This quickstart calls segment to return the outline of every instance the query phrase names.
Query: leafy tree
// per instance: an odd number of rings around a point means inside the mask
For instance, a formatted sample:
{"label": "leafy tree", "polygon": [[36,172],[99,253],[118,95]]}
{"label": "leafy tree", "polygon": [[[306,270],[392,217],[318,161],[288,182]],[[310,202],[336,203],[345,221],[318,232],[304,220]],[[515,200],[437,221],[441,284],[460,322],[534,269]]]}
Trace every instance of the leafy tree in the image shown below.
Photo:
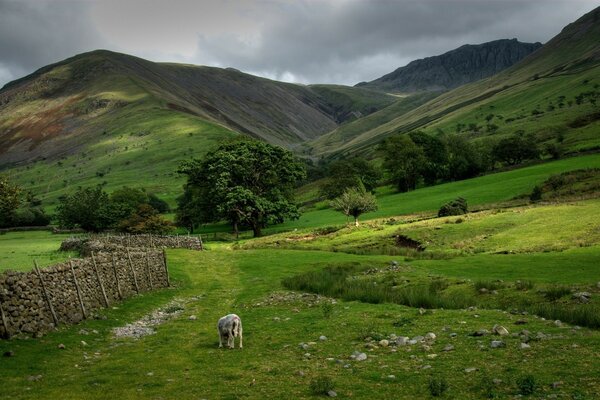
{"label": "leafy tree", "polygon": [[170,233],[175,229],[172,223],[160,217],[157,210],[148,204],[140,204],[132,215],[120,222],[118,226],[121,231],[134,234],[166,234]]}
{"label": "leafy tree", "polygon": [[516,165],[526,160],[539,158],[540,154],[540,151],[533,135],[525,135],[515,134],[513,135],[502,139],[494,146],[493,151],[494,157],[497,161],[505,163],[509,165]]}
{"label": "leafy tree", "polygon": [[365,191],[364,187],[352,188],[348,189],[340,196],[331,202],[331,206],[337,211],[341,212],[347,216],[352,216],[354,219],[355,226],[359,226],[359,223],[358,219],[360,215],[367,212],[376,211],[378,207],[376,199],[374,195]]}
{"label": "leafy tree", "polygon": [[399,191],[403,192],[415,189],[417,184],[422,176],[423,166],[426,160],[424,153],[422,148],[416,145],[410,137],[402,134],[398,134],[393,136],[385,141],[380,148],[383,152],[384,158],[383,166],[387,171],[392,181]]}
{"label": "leafy tree", "polygon": [[18,185],[11,183],[8,177],[4,175],[0,175],[0,227],[7,227],[12,226],[15,213],[21,203],[21,189]]}
{"label": "leafy tree", "polygon": [[255,237],[260,236],[263,227],[271,223],[281,223],[287,218],[297,218],[299,214],[297,207],[293,202],[293,190],[296,182],[306,177],[303,165],[287,150],[261,142],[250,140],[243,140],[224,144],[209,154],[202,160],[194,160],[184,163],[178,171],[188,176],[184,194],[179,200],[178,221],[194,224],[227,220],[233,224],[236,232],[239,224],[247,225],[252,229]]}
{"label": "leafy tree", "polygon": [[70,195],[65,196],[60,199],[60,203],[57,209],[57,217],[61,226],[71,228],[78,226],[87,231],[98,232],[108,228],[114,224],[116,220],[111,205],[108,194],[103,191],[100,185],[94,188],[82,188]]}
{"label": "leafy tree", "polygon": [[170,211],[170,209],[169,205],[166,201],[159,198],[156,194],[152,193],[151,193],[149,194],[148,195],[148,204],[151,206],[160,213],[166,213]]}
{"label": "leafy tree", "polygon": [[446,143],[438,137],[427,134],[421,131],[412,131],[409,135],[413,142],[422,148],[425,156],[425,161],[422,167],[422,174],[426,185],[434,185],[438,180],[442,179],[446,176],[449,158],[448,147]]}
{"label": "leafy tree", "polygon": [[329,166],[328,171],[328,179],[321,187],[320,191],[323,196],[329,199],[335,198],[341,195],[346,189],[356,187],[363,185],[367,191],[372,192],[376,187],[381,177],[381,172],[365,159],[360,157],[356,158],[336,161]]}
{"label": "leafy tree", "polygon": [[454,181],[475,177],[481,172],[485,170],[483,156],[474,145],[466,140],[463,136],[457,135],[450,135],[445,137],[445,141],[448,149],[448,159],[446,180]]}
{"label": "leafy tree", "polygon": [[125,186],[112,192],[110,196],[110,200],[112,208],[112,212],[116,220],[120,220],[125,219],[132,215],[138,208],[141,204],[148,204],[148,195],[143,190]]}

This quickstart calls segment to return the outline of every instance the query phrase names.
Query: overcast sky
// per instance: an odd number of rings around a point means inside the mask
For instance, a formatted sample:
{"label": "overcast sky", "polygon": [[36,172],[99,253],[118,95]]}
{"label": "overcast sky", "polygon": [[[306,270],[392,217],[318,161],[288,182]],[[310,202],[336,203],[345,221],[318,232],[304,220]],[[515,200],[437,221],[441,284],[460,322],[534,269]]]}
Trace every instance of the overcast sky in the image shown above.
{"label": "overcast sky", "polygon": [[474,44],[502,38],[515,38],[527,42],[547,42],[567,24],[600,5],[600,0],[413,0],[378,1],[332,0],[327,1],[273,0],[170,0],[166,1],[146,0],[0,0],[0,86],[46,65],[82,52],[102,48],[131,54],[155,61],[167,61],[236,68],[249,73],[291,82],[353,84],[374,79],[418,58],[440,54],[466,43]]}

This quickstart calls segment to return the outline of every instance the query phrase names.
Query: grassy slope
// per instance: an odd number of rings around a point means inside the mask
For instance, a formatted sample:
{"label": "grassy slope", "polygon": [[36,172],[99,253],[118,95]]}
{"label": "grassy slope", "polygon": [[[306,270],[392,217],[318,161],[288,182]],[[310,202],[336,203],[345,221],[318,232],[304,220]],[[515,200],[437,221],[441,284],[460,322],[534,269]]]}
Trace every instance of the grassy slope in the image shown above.
{"label": "grassy slope", "polygon": [[33,260],[37,261],[39,266],[45,266],[66,260],[69,256],[75,256],[75,254],[70,252],[59,252],[60,243],[70,236],[63,234],[53,234],[47,231],[35,231],[33,232],[10,232],[0,236],[0,271],[8,269],[22,271],[27,271],[33,269]]}
{"label": "grassy slope", "polygon": [[326,155],[330,153],[336,153],[339,147],[345,143],[360,135],[399,117],[425,103],[438,95],[437,93],[422,93],[400,98],[394,103],[385,108],[367,116],[343,125],[328,133],[316,139],[310,143],[313,152],[320,154]]}
{"label": "grassy slope", "polygon": [[[238,252],[214,248],[200,256],[188,251],[169,251],[169,263],[177,288],[139,296],[103,313],[108,320],[94,320],[51,334],[40,340],[0,341],[0,351],[14,350],[15,356],[0,363],[0,375],[5,396],[22,399],[37,398],[89,399],[113,397],[123,398],[241,398],[256,399],[289,397],[310,399],[309,382],[320,375],[332,377],[340,397],[371,398],[374,392],[381,398],[413,399],[429,397],[427,386],[430,376],[442,377],[449,382],[448,397],[468,399],[482,398],[482,377],[502,379],[504,383],[494,389],[503,397],[517,393],[516,379],[525,374],[534,374],[539,385],[538,396],[552,394],[592,396],[599,390],[597,380],[589,378],[600,374],[594,354],[600,345],[600,333],[586,329],[560,328],[536,318],[529,318],[528,330],[554,335],[554,339],[534,342],[528,351],[518,351],[519,339],[506,337],[507,349],[488,350],[490,337],[480,341],[467,336],[469,332],[500,323],[517,332],[511,323],[518,317],[496,311],[477,310],[477,317],[471,312],[446,310],[418,316],[415,310],[401,306],[341,302],[334,306],[332,317],[325,320],[320,307],[310,307],[303,302],[269,304],[262,299],[280,287],[281,277],[315,269],[333,262],[368,262],[375,266],[387,264],[389,257],[365,257],[319,252],[263,250]],[[137,341],[112,339],[110,329],[136,319],[175,296],[187,302],[183,314],[159,327],[157,334]],[[383,348],[368,353],[368,361],[354,362],[348,357],[355,350],[364,351],[362,337],[368,330],[412,336],[436,331],[438,338],[431,351],[399,349],[397,353]],[[244,320],[244,351],[218,350],[214,322],[232,309]],[[298,342],[318,342],[308,350],[311,359],[305,360]],[[77,333],[81,328],[98,330],[98,334],[84,335]],[[328,360],[328,356],[350,364],[349,369]],[[411,322],[400,328],[391,324],[403,318]],[[457,350],[443,353],[442,348],[451,342]],[[27,376],[43,375],[38,382],[29,382]],[[560,389],[551,389],[551,382],[563,381]],[[318,335],[326,335],[329,340],[319,343]],[[66,350],[57,350],[58,343],[66,344]],[[447,332],[456,332],[458,336],[451,340]],[[197,321],[187,320],[189,315],[198,315]],[[435,359],[426,358],[429,353],[439,354]],[[476,372],[466,373],[464,368],[476,368]],[[223,378],[234,383],[223,386]],[[442,332],[444,325],[451,330]]]}
{"label": "grassy slope", "polygon": [[[344,122],[358,118],[362,115],[368,115],[385,107],[393,103],[397,100],[394,96],[372,90],[339,85],[314,84],[316,85],[308,85],[311,90],[319,94],[334,111],[338,117],[342,117],[340,122]],[[357,115],[350,115],[354,113]]]}
{"label": "grassy slope", "polygon": [[[457,123],[486,125],[485,118],[488,114],[502,115],[503,119],[492,120],[499,128],[497,135],[509,134],[521,129],[529,133],[536,133],[542,141],[554,136],[557,130],[565,130],[568,138],[567,147],[570,151],[597,147],[599,138],[593,133],[598,131],[598,121],[588,127],[574,129],[567,126],[577,117],[589,114],[594,108],[590,103],[568,106],[567,101],[572,101],[580,93],[598,89],[600,70],[598,66],[598,41],[600,37],[600,28],[596,22],[600,9],[597,9],[565,28],[560,34],[534,53],[519,63],[497,75],[474,83],[465,85],[444,94],[423,105],[388,122],[361,133],[345,143],[338,142],[337,152],[364,152],[387,136],[395,132],[407,132],[414,129],[423,129],[434,134],[440,129],[446,132],[455,132]],[[324,153],[330,150],[317,140],[314,150],[316,154]],[[557,97],[566,96],[565,107],[559,109]],[[482,137],[486,129],[481,129],[479,133],[462,132],[475,137]],[[531,112],[536,109],[545,113],[531,119]],[[524,117],[505,124],[507,118]],[[556,107],[554,111],[546,111],[551,104]]]}
{"label": "grassy slope", "polygon": [[[527,167],[511,171],[492,174],[468,180],[454,182],[428,187],[405,193],[396,193],[391,189],[382,189],[378,194],[379,211],[363,215],[362,219],[380,218],[420,212],[436,212],[441,205],[460,196],[466,198],[470,206],[501,202],[512,199],[517,196],[530,193],[533,187],[547,179],[550,175],[571,170],[596,167],[600,167],[600,154],[566,159]],[[299,220],[286,222],[273,228],[273,231],[341,224],[345,222],[345,217],[341,214],[327,208],[305,212]],[[204,231],[213,231],[208,228]]]}

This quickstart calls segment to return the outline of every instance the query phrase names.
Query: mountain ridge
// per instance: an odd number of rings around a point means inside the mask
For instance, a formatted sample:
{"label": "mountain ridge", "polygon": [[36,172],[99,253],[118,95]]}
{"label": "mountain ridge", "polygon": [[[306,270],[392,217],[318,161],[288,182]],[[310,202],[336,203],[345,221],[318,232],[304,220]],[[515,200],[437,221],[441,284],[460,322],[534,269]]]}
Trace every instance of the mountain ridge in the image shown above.
{"label": "mountain ridge", "polygon": [[466,44],[442,54],[412,61],[408,64],[372,81],[359,83],[355,86],[394,93],[412,93],[426,91],[442,91],[452,89],[467,83],[479,80],[495,74],[515,64],[541,47],[541,43],[528,43],[520,42],[516,39],[501,39],[479,44]]}

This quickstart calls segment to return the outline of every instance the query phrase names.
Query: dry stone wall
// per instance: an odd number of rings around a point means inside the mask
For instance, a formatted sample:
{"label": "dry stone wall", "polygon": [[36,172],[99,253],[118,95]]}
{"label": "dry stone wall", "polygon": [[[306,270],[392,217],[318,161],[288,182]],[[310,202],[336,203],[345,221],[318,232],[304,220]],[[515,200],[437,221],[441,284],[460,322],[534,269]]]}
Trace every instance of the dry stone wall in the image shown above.
{"label": "dry stone wall", "polygon": [[105,244],[112,245],[130,247],[143,247],[158,248],[162,247],[171,248],[181,248],[195,250],[203,250],[203,244],[201,238],[194,236],[164,235],[166,236],[154,235],[112,235],[104,236],[100,235],[93,237],[93,241]]}
{"label": "dry stone wall", "polygon": [[7,338],[20,333],[39,336],[59,325],[76,323],[86,318],[91,318],[96,310],[137,294],[170,285],[167,265],[164,251],[152,248],[129,248],[114,246],[110,252],[106,251],[90,254],[90,257],[72,260],[41,269],[36,268],[30,272],[18,272],[8,271],[0,275],[0,337]]}
{"label": "dry stone wall", "polygon": [[179,248],[195,250],[203,250],[203,244],[201,238],[194,236],[183,236],[173,235],[169,236],[147,235],[96,235],[89,237],[73,237],[62,242],[60,249],[64,251],[78,251],[85,256],[89,256],[91,252],[108,251],[113,251],[119,247],[163,248]]}

